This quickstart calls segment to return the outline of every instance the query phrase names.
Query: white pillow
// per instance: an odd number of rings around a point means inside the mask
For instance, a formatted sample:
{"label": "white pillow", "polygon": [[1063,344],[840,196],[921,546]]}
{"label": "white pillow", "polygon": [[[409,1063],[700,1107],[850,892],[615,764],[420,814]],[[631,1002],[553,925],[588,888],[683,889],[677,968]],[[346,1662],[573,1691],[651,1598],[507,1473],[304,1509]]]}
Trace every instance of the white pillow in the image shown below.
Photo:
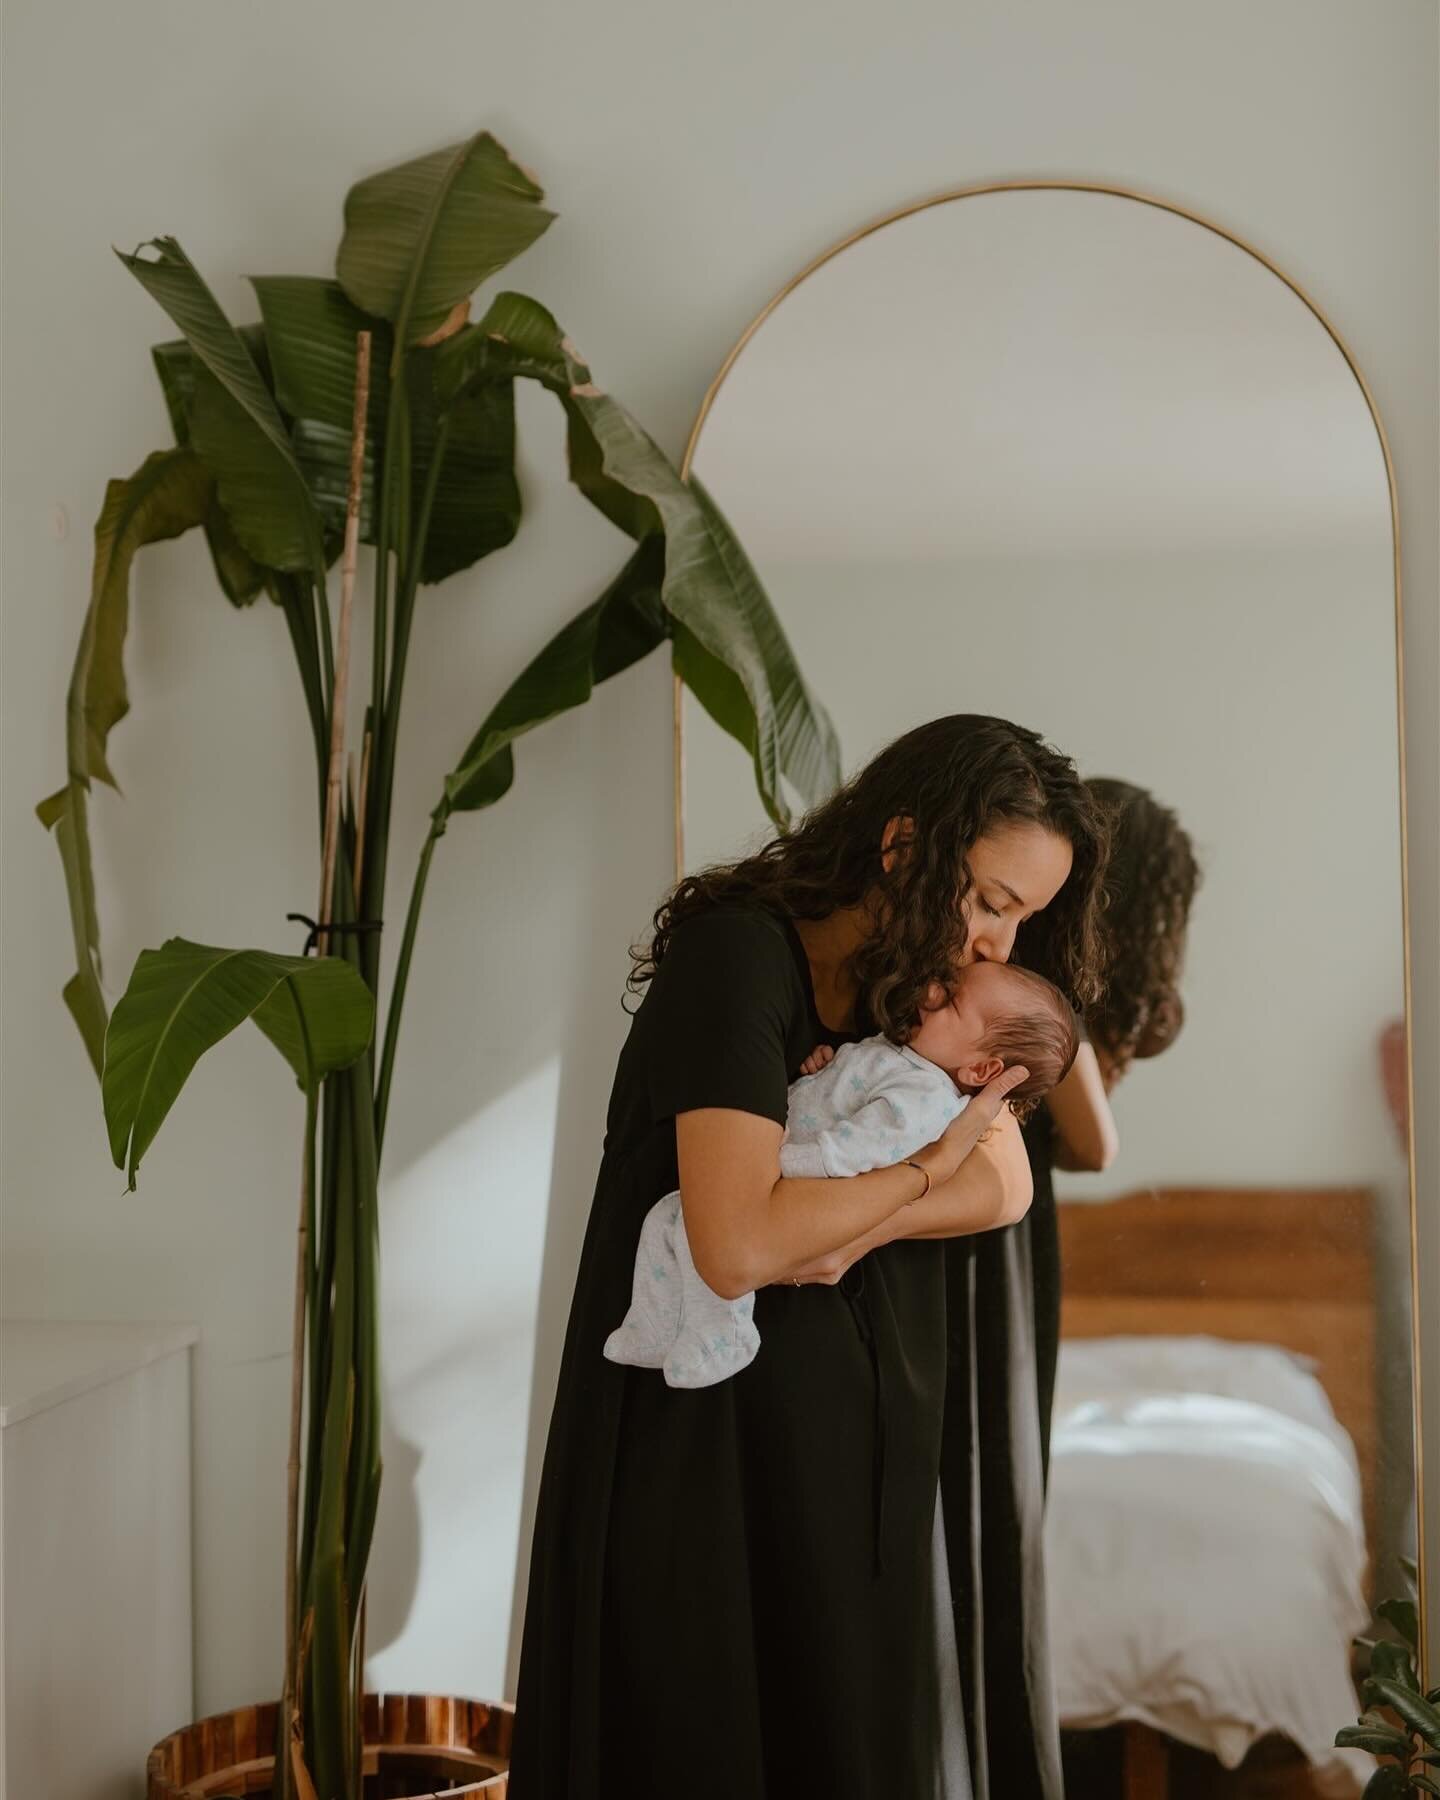
{"label": "white pillow", "polygon": [[1138,1336],[1064,1340],[1061,1350],[1055,1400],[1055,1416],[1089,1400],[1128,1398],[1154,1393],[1202,1393],[1252,1402],[1324,1433],[1353,1464],[1355,1451],[1314,1373],[1314,1360],[1277,1345],[1224,1340],[1198,1334],[1187,1337]]}

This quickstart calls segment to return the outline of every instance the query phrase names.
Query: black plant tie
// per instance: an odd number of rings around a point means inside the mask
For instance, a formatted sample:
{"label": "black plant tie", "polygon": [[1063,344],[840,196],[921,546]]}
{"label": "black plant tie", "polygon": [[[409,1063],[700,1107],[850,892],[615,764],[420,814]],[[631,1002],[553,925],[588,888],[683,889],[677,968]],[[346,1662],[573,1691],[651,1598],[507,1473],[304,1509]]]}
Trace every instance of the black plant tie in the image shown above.
{"label": "black plant tie", "polygon": [[346,934],[357,935],[379,931],[384,927],[381,920],[338,922],[333,921],[324,927],[304,913],[292,912],[286,914],[286,920],[305,924],[309,929],[301,954],[308,955],[317,947],[321,933],[340,935]]}

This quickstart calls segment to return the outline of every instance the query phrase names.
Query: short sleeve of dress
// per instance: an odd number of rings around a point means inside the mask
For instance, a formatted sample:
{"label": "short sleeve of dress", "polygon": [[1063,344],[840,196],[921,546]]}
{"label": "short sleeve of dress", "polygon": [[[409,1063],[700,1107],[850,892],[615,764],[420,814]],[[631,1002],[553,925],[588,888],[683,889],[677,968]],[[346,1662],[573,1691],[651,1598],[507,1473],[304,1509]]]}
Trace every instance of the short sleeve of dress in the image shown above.
{"label": "short sleeve of dress", "polygon": [[798,970],[782,924],[756,908],[718,906],[676,925],[643,1004],[647,1077],[652,1114],[657,1123],[686,1110],[724,1108],[759,1114],[784,1126],[787,1116],[787,1044],[797,1009],[803,1002]]}

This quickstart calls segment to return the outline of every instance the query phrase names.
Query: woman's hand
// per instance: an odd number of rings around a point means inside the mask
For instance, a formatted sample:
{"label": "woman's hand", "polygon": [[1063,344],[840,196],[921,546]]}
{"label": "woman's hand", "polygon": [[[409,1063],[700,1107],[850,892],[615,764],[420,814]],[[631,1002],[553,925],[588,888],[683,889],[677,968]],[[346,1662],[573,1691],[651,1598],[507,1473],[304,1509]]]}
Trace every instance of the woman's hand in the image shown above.
{"label": "woman's hand", "polygon": [[[1005,1096],[1026,1077],[1025,1069],[1010,1069],[976,1096],[940,1138],[910,1159],[928,1170],[935,1195],[928,1192],[858,1239],[788,1272],[782,1281],[796,1285],[836,1285],[850,1267],[872,1249],[906,1236],[945,1238],[1015,1223],[1023,1216],[1030,1202],[1029,1167],[1013,1118],[1005,1104]],[[1026,1177],[1022,1194],[1017,1183],[1005,1184],[988,1168],[975,1195],[957,1195],[947,1206],[945,1184],[953,1180],[976,1146],[991,1139],[1001,1127],[1015,1138],[1014,1151]],[[906,1222],[912,1212],[918,1224],[912,1233]]]}
{"label": "woman's hand", "polygon": [[979,1093],[971,1098],[965,1109],[947,1128],[941,1137],[919,1151],[913,1159],[929,1174],[932,1187],[941,1185],[953,1176],[970,1153],[995,1123],[1005,1105],[1008,1094],[1028,1078],[1028,1070],[1022,1066],[1016,1066],[1002,1072]]}
{"label": "woman's hand", "polygon": [[799,1268],[773,1285],[837,1285],[850,1267],[879,1243],[890,1240],[875,1233]]}

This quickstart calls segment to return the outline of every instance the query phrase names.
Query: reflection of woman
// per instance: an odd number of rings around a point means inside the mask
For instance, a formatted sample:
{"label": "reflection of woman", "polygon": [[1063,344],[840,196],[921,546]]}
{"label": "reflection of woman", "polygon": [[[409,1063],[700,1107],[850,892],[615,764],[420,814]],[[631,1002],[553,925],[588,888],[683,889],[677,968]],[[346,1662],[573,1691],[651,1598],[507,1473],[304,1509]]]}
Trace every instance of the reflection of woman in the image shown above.
{"label": "reflection of woman", "polygon": [[[970,1265],[952,1251],[1023,1215],[1030,1194],[1024,1151],[996,1084],[975,1101],[998,1125],[961,1163],[968,1136],[953,1130],[909,1164],[825,1182],[777,1178],[787,1085],[816,1044],[914,1024],[926,987],[973,959],[1008,960],[1013,947],[1082,1005],[1097,994],[1098,894],[1105,832],[1069,761],[1005,721],[961,715],[907,733],[801,824],[743,862],[684,880],[657,912],[655,938],[635,977],[644,994],[617,1069],[602,1163],[570,1315],[537,1512],[517,1701],[511,1800],[713,1800],[816,1793],[842,1800],[1059,1800],[1056,1732],[1044,1683],[1043,1621],[981,1550],[980,1516],[994,1513],[996,1542],[1016,1537],[1004,1416],[1035,1407],[975,1392],[977,1314]],[[604,1338],[627,1305],[638,1231],[647,1208],[678,1184],[696,1267],[719,1293],[753,1290],[764,1352],[732,1381],[692,1391],[602,1357]],[[989,1671],[992,1610],[1029,1653]],[[999,1421],[992,1482],[975,1452],[983,1402]]]}
{"label": "reflection of woman", "polygon": [[1039,1393],[1042,1450],[1047,1460],[1058,1349],[1061,1293],[1058,1233],[1052,1170],[1104,1170],[1113,1159],[1119,1143],[1107,1096],[1134,1060],[1156,1056],[1173,1044],[1183,1022],[1180,982],[1188,920],[1200,874],[1191,842],[1175,815],[1144,790],[1122,781],[1098,777],[1087,784],[1111,822],[1111,851],[1102,924],[1107,970],[1104,997],[1085,1015],[1089,1043],[1082,1045],[1071,1072],[1026,1125],[1024,1136],[1034,1179],[1034,1201],[1023,1232],[1029,1239],[1035,1297],[1036,1376]]}

